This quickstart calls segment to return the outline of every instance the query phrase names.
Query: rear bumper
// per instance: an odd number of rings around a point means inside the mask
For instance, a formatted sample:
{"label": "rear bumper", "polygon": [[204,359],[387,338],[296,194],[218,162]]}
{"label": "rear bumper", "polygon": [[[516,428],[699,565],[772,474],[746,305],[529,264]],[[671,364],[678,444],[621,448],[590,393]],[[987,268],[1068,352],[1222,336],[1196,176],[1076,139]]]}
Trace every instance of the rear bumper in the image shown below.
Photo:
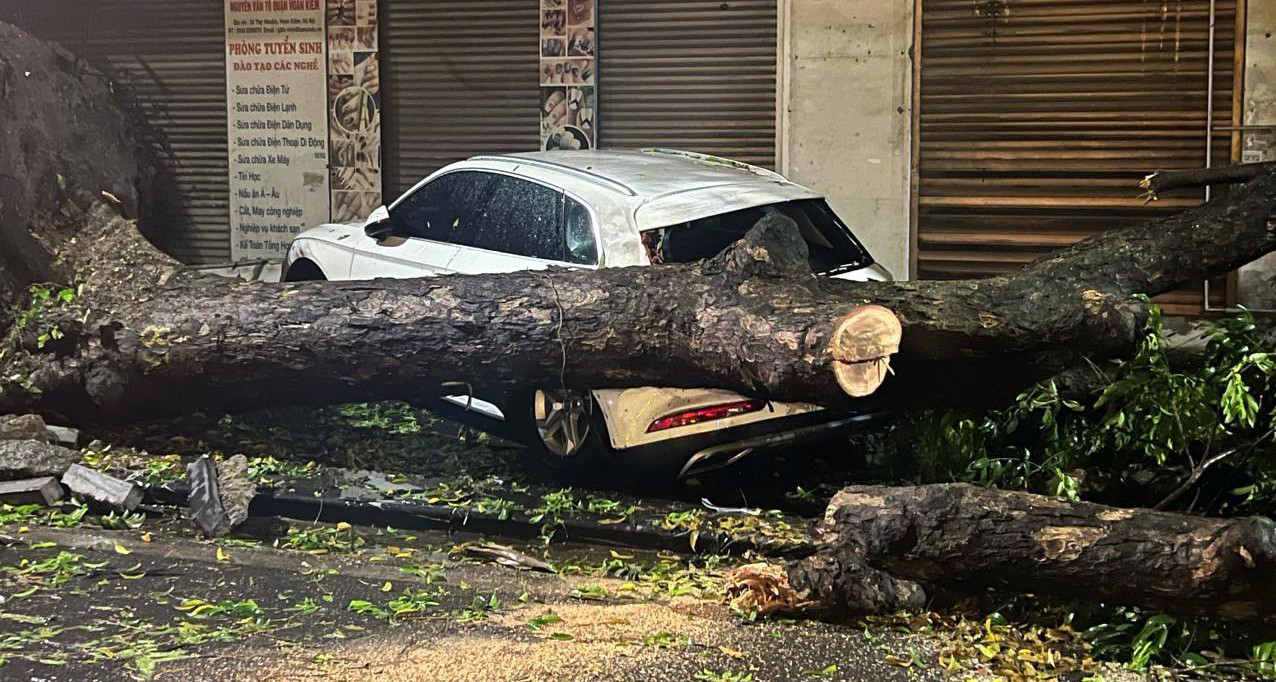
{"label": "rear bumper", "polygon": [[653,468],[678,473],[678,478],[687,478],[729,466],[743,458],[775,449],[818,440],[883,422],[890,418],[891,413],[833,414],[822,411],[765,421],[658,442],[617,451],[617,456],[641,468]]}

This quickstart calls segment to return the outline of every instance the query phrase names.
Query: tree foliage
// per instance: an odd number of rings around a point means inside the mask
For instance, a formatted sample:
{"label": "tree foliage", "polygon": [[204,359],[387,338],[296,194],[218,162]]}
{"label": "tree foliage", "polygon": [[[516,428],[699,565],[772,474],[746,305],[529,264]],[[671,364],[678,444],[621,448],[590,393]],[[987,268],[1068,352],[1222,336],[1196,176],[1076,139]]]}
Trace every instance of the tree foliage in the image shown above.
{"label": "tree foliage", "polygon": [[1270,340],[1248,312],[1203,323],[1204,350],[1190,361],[1173,361],[1160,312],[1153,307],[1143,341],[1134,357],[1093,366],[1102,388],[1082,396],[1068,396],[1053,379],[1031,388],[1005,409],[976,413],[923,414],[907,421],[898,432],[912,455],[913,475],[925,480],[961,479],[995,487],[1028,489],[1069,498],[1090,497],[1121,504],[1120,495],[1138,487],[1159,496],[1151,500],[1125,499],[1129,503],[1163,503],[1173,508],[1213,514],[1272,514],[1276,509],[1276,356]]}

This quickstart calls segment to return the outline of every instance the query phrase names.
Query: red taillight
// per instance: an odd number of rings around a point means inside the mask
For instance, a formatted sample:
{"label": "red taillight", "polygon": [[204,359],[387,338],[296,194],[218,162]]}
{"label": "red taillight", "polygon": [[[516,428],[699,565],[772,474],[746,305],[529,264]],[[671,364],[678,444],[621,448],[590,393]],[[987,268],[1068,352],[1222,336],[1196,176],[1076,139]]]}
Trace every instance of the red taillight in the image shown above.
{"label": "red taillight", "polygon": [[685,411],[663,417],[651,423],[647,430],[649,433],[716,420],[759,411],[766,405],[766,401],[756,400],[747,400]]}

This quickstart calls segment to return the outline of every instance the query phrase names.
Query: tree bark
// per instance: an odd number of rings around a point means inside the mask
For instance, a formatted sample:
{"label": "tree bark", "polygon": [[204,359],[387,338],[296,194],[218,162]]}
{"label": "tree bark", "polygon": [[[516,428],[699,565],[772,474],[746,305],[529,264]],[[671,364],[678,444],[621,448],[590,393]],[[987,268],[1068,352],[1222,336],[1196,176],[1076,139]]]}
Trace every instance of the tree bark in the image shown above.
{"label": "tree bark", "polygon": [[794,593],[786,602],[836,613],[881,613],[925,605],[927,588],[936,587],[972,592],[988,588],[1147,607],[1161,610],[1251,621],[1276,622],[1276,524],[1267,518],[1211,519],[1154,511],[1117,508],[1082,502],[1071,503],[1032,494],[992,490],[963,484],[895,488],[868,486],[845,488],[834,497],[818,530],[819,548],[814,555],[787,566],[787,580]]}
{"label": "tree bark", "polygon": [[[363,282],[245,283],[189,271],[151,246],[99,193],[113,181],[110,169],[87,164],[88,172],[72,179],[57,169],[76,165],[84,108],[122,119],[102,84],[67,69],[47,49],[0,50],[0,64],[34,74],[17,80],[0,104],[6,139],[20,140],[33,119],[56,155],[26,155],[20,143],[0,147],[6,165],[19,156],[46,202],[21,204],[36,216],[21,215],[28,242],[42,250],[38,259],[4,248],[4,264],[27,263],[26,282],[50,281],[79,285],[83,293],[70,303],[46,304],[10,331],[0,365],[0,410],[35,411],[72,421],[140,419],[204,408],[243,410],[274,404],[425,398],[457,390],[443,384],[466,383],[480,396],[543,385],[600,388],[646,385],[725,388],[775,400],[805,401],[858,410],[995,403],[1084,357],[1102,358],[1131,352],[1141,335],[1144,308],[1132,294],[1154,295],[1207,276],[1221,274],[1276,249],[1276,172],[1260,175],[1229,195],[1169,219],[1088,239],[1006,277],[944,282],[855,283],[813,277],[806,266],[805,244],[787,219],[764,220],[744,241],[707,263],[589,271],[552,271]],[[121,137],[112,149],[132,159],[132,143]],[[901,329],[883,323],[882,307],[897,316]],[[77,93],[70,110],[62,99],[69,90]],[[71,120],[53,127],[44,118]]]}

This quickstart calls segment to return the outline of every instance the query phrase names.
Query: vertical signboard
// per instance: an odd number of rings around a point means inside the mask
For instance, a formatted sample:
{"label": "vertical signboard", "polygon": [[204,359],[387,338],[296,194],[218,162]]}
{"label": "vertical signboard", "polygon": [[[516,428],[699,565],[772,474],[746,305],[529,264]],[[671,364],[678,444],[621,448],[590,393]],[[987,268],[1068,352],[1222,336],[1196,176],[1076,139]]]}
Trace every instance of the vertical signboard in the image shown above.
{"label": "vertical signboard", "polygon": [[226,49],[230,200],[231,256],[234,261],[282,258],[296,233],[328,220],[329,206],[325,60],[324,0],[226,0]]}
{"label": "vertical signboard", "polygon": [[595,147],[597,87],[596,62],[595,0],[540,0],[541,14],[540,78],[541,92],[541,149],[590,149]]}
{"label": "vertical signboard", "polygon": [[377,0],[326,0],[328,33],[328,89],[330,125],[331,220],[341,222],[362,220],[381,203],[381,134]]}

